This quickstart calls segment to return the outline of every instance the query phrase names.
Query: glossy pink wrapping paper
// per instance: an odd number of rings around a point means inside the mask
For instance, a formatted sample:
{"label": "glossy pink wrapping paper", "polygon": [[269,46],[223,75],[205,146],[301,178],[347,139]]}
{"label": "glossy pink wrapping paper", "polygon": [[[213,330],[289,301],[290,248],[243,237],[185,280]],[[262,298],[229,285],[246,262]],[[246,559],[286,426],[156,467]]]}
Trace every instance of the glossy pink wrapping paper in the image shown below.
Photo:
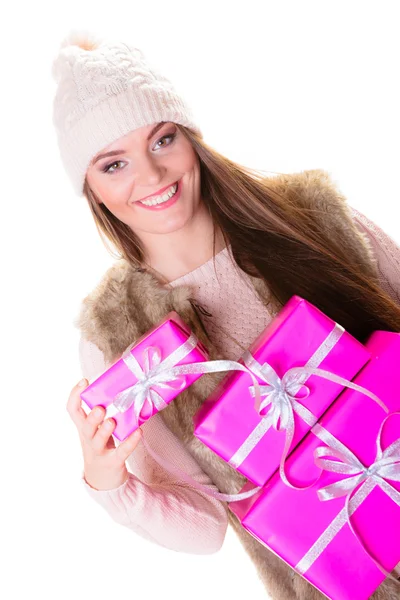
{"label": "glossy pink wrapping paper", "polygon": [[[140,338],[130,352],[135,357],[142,368],[144,367],[143,350],[149,346],[158,346],[161,350],[161,360],[169,355],[186,341],[191,333],[187,325],[175,311],[171,311],[160,323]],[[91,410],[96,404],[105,407],[112,403],[117,394],[135,383],[138,380],[121,358],[93,381],[89,385],[80,395]],[[126,412],[114,414],[116,425],[113,434],[118,440],[122,441],[130,434],[137,429],[140,424],[152,416],[151,408],[146,400],[141,414],[144,421],[137,423],[132,405]],[[181,365],[191,363],[208,361],[208,351],[199,340],[196,348],[190,352],[177,364]],[[159,392],[165,402],[170,403],[182,390],[167,389],[154,385],[154,389]],[[186,387],[191,386],[202,374],[185,374]]]}
{"label": "glossy pink wrapping paper", "polygon": [[[298,491],[287,488],[276,473],[255,498],[230,504],[229,508],[237,515],[246,529],[295,569],[313,546],[321,546],[321,536],[345,506],[345,496],[325,501],[319,500],[316,490],[349,476],[323,471],[319,482],[308,490]],[[301,574],[331,600],[367,600],[386,577],[365,552],[346,522],[327,545],[323,544],[310,566]],[[349,448],[367,468],[375,461],[377,433],[387,413],[372,400],[358,392],[346,389],[318,422],[322,426]],[[388,572],[392,571],[400,561],[400,507],[380,488],[376,486],[352,515],[351,522],[369,550]],[[400,399],[398,374],[400,354],[400,334],[381,331],[372,334],[366,344],[373,357],[352,382],[367,388],[378,396],[392,412],[400,411]],[[315,481],[320,471],[314,462],[313,453],[316,448],[325,445],[311,430],[287,460],[286,471],[292,483],[303,487]],[[385,424],[381,439],[383,450],[400,437],[400,415],[394,415]],[[391,486],[400,491],[400,483],[390,480]]]}
{"label": "glossy pink wrapping paper", "polygon": [[[261,364],[266,361],[273,366],[280,378],[291,367],[304,366],[313,354],[332,331],[336,323],[307,301],[295,295],[287,303],[278,314],[250,346],[249,351]],[[252,383],[249,376],[242,372],[233,372],[226,376],[207,399],[194,417],[194,435],[228,462],[262,419],[254,408],[254,399],[250,394],[248,388]],[[257,485],[263,485],[278,468],[284,447],[285,433],[270,427],[254,448],[236,469]],[[345,331],[340,339],[319,364],[319,368],[330,371],[347,379],[351,379],[363,366],[368,360],[370,355],[363,345]],[[310,395],[306,400],[299,400],[304,393],[304,387],[298,394],[299,402],[305,406],[318,418],[342,391],[342,386],[311,374],[305,383],[310,389]],[[295,433],[291,446],[292,450],[311,428],[307,423],[295,414]],[[241,358],[238,362],[243,363]]]}

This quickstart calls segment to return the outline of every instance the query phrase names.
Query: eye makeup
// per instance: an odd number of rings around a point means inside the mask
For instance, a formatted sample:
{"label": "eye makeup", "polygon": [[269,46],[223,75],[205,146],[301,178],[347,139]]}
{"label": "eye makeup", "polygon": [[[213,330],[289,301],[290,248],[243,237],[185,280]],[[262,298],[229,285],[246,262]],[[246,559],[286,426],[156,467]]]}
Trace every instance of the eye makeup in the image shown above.
{"label": "eye makeup", "polygon": [[[107,164],[103,167],[100,170],[106,174],[113,174],[116,170],[118,171],[123,170],[119,168],[115,170],[111,171],[110,172],[110,168],[119,163],[125,162],[120,160],[116,160]],[[157,144],[163,140],[166,139],[171,139],[170,143],[168,143],[166,147],[170,146],[174,141],[176,137],[178,131],[174,131],[176,132],[166,134],[160,137],[156,143]]]}

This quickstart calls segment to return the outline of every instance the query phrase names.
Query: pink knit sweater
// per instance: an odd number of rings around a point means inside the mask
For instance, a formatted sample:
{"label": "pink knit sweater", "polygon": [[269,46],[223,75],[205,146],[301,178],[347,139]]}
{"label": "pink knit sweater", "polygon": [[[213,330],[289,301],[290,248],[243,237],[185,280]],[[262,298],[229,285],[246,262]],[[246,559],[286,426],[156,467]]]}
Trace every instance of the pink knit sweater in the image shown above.
{"label": "pink knit sweater", "polygon": [[[140,441],[127,462],[129,477],[126,482],[116,489],[101,491],[91,488],[82,476],[82,483],[91,497],[103,507],[116,522],[129,528],[137,534],[150,541],[179,552],[206,554],[217,552],[222,545],[228,524],[226,504],[199,491],[167,472],[154,461]],[[215,272],[212,259],[189,273],[173,281],[171,285],[190,285],[197,301],[205,311],[204,318],[211,340],[226,357],[235,361],[266,326],[272,318],[249,285],[246,274],[233,265],[226,248],[216,255]],[[400,249],[393,240],[359,211],[351,208],[353,218],[359,229],[365,233],[377,258],[380,278],[383,288],[400,304]],[[215,486],[178,439],[166,426],[157,413],[141,427],[148,444],[156,453],[177,466],[197,481],[217,491]],[[108,368],[100,349],[82,337],[79,344],[79,351],[82,373],[90,382]]]}

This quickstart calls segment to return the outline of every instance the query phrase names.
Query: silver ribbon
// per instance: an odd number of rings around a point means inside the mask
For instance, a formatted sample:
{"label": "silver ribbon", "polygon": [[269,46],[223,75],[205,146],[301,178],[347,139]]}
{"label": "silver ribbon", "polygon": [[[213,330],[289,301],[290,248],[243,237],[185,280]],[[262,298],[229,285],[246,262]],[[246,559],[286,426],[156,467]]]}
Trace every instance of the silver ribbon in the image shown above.
{"label": "silver ribbon", "polygon": [[[377,485],[400,507],[400,493],[386,480],[400,481],[400,438],[394,441],[388,448],[383,451],[381,445],[381,433],[386,422],[392,415],[400,415],[400,412],[394,412],[385,417],[380,427],[376,441],[377,449],[376,458],[373,464],[367,467],[355,456],[353,452],[328,431],[318,423],[313,427],[312,432],[327,445],[316,448],[314,455],[316,465],[323,470],[352,476],[339,480],[332,484],[317,490],[318,497],[322,502],[346,495],[345,506],[316,541],[306,554],[297,564],[295,568],[298,573],[304,574],[331,542],[344,525],[348,524],[351,531],[375,565],[388,577],[400,584],[398,580],[389,573],[369,551],[351,523],[351,516]],[[327,456],[334,457],[339,460],[328,460]]]}
{"label": "silver ribbon", "polygon": [[[263,486],[256,486],[246,492],[242,492],[234,495],[224,494],[211,490],[207,487],[200,484],[178,468],[156,454],[152,448],[148,445],[143,436],[143,442],[146,448],[156,461],[167,470],[175,474],[195,488],[198,489],[206,494],[222,501],[233,502],[243,500],[252,496],[261,490]],[[306,373],[309,375],[314,374],[353,389],[368,396],[381,406],[384,411],[388,412],[386,405],[374,394],[365,388],[324,370],[308,368]],[[300,377],[305,375],[304,371],[305,367],[295,367],[290,370],[295,374]],[[233,361],[226,361],[233,363],[231,371],[236,369],[235,365],[239,365],[240,369],[246,371],[246,367]],[[306,488],[299,488],[289,485],[295,489],[307,489],[315,484],[319,479],[323,471],[314,483]],[[257,398],[257,391],[258,382],[255,391],[255,401],[261,403],[261,397]],[[254,379],[254,375],[249,371],[250,376]],[[213,361],[222,363],[227,362],[225,361]],[[315,424],[312,431],[319,425]],[[208,365],[213,363],[212,360]]]}
{"label": "silver ribbon", "polygon": [[[175,366],[179,361],[196,347],[198,340],[192,332],[188,339],[165,359],[161,361],[161,350],[155,346],[147,347],[144,351],[143,359],[144,369],[142,370],[138,362],[130,352],[134,344],[127,348],[122,357],[125,363],[139,381],[119,393],[113,403],[108,406],[105,418],[119,412],[124,412],[134,405],[135,415],[138,420],[146,399],[150,404],[153,410],[154,405],[159,411],[167,406],[164,400],[152,386],[173,387],[180,389],[186,385],[186,381],[181,377],[186,374],[204,373],[239,370],[249,374],[252,380],[256,401],[261,402],[259,387],[256,377],[250,372],[246,366],[238,362],[229,360],[221,360],[207,361]],[[237,494],[222,494],[200,484],[178,468],[162,458],[148,445],[143,436],[143,443],[148,451],[159,464],[169,471],[177,475],[192,486],[219,500],[229,502],[243,500],[257,493],[262,487],[255,487],[248,491]]]}
{"label": "silver ribbon", "polygon": [[186,384],[186,378],[180,374],[173,374],[171,369],[196,347],[198,342],[197,338],[192,332],[188,339],[163,360],[161,360],[161,349],[156,346],[147,346],[142,353],[144,368],[142,369],[136,358],[130,353],[134,343],[126,349],[121,358],[136,378],[136,383],[117,394],[112,404],[107,407],[105,418],[112,416],[118,412],[126,412],[133,404],[136,422],[139,424],[143,420],[141,413],[146,401],[150,404],[152,414],[155,408],[159,411],[167,406],[161,395],[152,386],[156,386],[166,389],[183,390]]}
{"label": "silver ribbon", "polygon": [[[272,366],[267,361],[261,365],[247,349],[242,357],[245,364],[265,385],[260,385],[260,397],[265,396],[264,400],[256,401],[254,406],[259,415],[261,420],[228,462],[237,469],[252,451],[268,430],[272,427],[279,431],[286,430],[285,443],[279,466],[280,475],[285,484],[295,489],[308,489],[298,487],[289,482],[285,472],[285,462],[291,446],[295,430],[294,417],[295,411],[311,428],[319,419],[298,401],[308,398],[310,390],[304,383],[312,373],[328,379],[334,379],[326,376],[327,371],[311,372],[307,370],[318,366],[342,337],[345,331],[341,325],[335,323],[333,329],[312,355],[304,367],[298,367],[287,370],[281,379]],[[303,386],[307,393],[301,398],[295,397]],[[250,395],[255,396],[254,386],[249,386]],[[270,407],[269,411],[265,412],[266,407]]]}
{"label": "silver ribbon", "polygon": [[239,370],[245,372],[250,376],[253,383],[255,402],[261,403],[259,383],[253,373],[244,365],[238,362],[230,360],[218,360],[176,365],[197,346],[198,340],[192,331],[189,338],[169,355],[161,361],[161,350],[156,346],[146,347],[143,353],[144,370],[131,353],[132,345],[126,349],[121,358],[133,374],[137,381],[132,385],[117,394],[112,404],[107,407],[106,418],[118,412],[125,412],[134,404],[135,415],[138,420],[145,402],[148,401],[153,412],[155,406],[159,411],[168,406],[160,395],[152,386],[182,390],[186,385],[185,374],[200,374]]}
{"label": "silver ribbon", "polygon": [[[147,442],[143,433],[142,441],[146,449],[153,458],[163,467],[168,471],[176,475],[179,479],[184,481],[194,488],[199,490],[207,495],[224,502],[234,502],[246,499],[252,496],[261,490],[261,487],[257,486],[252,488],[246,492],[243,492],[235,494],[226,494],[219,492],[199,483],[188,475],[183,471],[174,465],[173,465],[157,454]],[[213,483],[212,487],[216,487]]]}

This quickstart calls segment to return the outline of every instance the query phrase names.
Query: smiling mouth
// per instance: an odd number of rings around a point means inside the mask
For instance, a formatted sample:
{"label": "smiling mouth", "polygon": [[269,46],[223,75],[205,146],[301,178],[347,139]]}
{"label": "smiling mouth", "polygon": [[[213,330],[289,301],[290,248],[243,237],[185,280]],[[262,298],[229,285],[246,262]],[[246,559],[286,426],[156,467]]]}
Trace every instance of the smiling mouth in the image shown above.
{"label": "smiling mouth", "polygon": [[177,181],[165,188],[164,192],[160,194],[156,194],[152,195],[140,200],[135,201],[134,204],[137,202],[147,205],[153,202],[157,199],[157,203],[160,203],[164,201],[168,201],[166,200],[168,199],[162,200],[161,199],[168,194],[171,194],[172,190],[174,190],[172,195],[171,197],[176,194],[177,191],[179,186],[179,181]]}
{"label": "smiling mouth", "polygon": [[157,211],[169,208],[169,207],[178,202],[181,194],[181,190],[182,186],[181,181],[183,180],[180,180],[170,188],[175,190],[173,194],[169,193],[165,199],[157,202],[152,202],[148,204],[142,201],[137,201],[133,203],[144,209]]}
{"label": "smiling mouth", "polygon": [[148,207],[152,207],[161,205],[166,203],[174,198],[178,193],[180,189],[180,180],[170,185],[162,195],[161,193],[158,197],[156,196],[151,196],[143,200],[137,200],[132,204],[139,204]]}

